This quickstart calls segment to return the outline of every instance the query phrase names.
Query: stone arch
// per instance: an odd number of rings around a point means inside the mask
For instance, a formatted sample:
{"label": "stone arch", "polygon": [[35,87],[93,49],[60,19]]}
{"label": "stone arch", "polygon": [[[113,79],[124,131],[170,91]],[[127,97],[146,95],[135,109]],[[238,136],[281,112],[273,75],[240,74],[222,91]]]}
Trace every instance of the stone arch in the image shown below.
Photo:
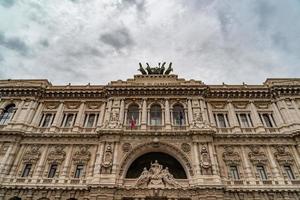
{"label": "stone arch", "polygon": [[23,200],[21,198],[17,196],[14,196],[9,199],[10,200]]}
{"label": "stone arch", "polygon": [[128,170],[131,165],[136,159],[144,154],[152,152],[160,152],[168,154],[173,157],[181,164],[184,169],[188,179],[190,179],[193,175],[194,177],[194,171],[190,160],[181,150],[174,146],[166,143],[158,142],[147,142],[149,143],[145,143],[141,144],[134,148],[129,152],[127,154],[123,159],[121,162],[119,170],[119,178],[124,179]]}
{"label": "stone arch", "polygon": [[142,109],[142,105],[137,101],[131,101],[127,103],[126,102],[125,109],[127,109],[131,106],[133,105],[137,105],[139,109]]}
{"label": "stone arch", "polygon": [[180,101],[177,101],[173,102],[170,104],[170,108],[172,108],[177,105],[181,105],[184,109],[187,109],[187,104],[184,102]]}
{"label": "stone arch", "polygon": [[160,109],[165,109],[165,106],[162,102],[158,101],[153,101],[149,102],[149,104],[147,105],[147,109],[152,109],[150,108],[154,105],[158,105],[162,108]]}

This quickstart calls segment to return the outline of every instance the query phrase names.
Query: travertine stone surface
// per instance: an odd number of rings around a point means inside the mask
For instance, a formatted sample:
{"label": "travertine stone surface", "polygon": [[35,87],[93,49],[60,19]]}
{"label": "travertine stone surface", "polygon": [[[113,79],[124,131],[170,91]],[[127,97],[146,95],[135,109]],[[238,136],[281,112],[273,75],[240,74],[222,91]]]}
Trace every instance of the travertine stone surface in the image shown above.
{"label": "travertine stone surface", "polygon": [[[39,199],[62,200],[69,199],[114,200],[153,200],[163,199],[172,200],[197,200],[201,199],[216,200],[300,200],[300,79],[268,79],[261,85],[207,85],[200,81],[182,79],[173,74],[150,74],[148,75],[135,75],[133,79],[113,81],[106,85],[57,86],[45,80],[0,80],[0,199]],[[162,159],[155,163],[156,157],[151,157],[152,166],[144,156],[151,155],[161,158],[167,155],[177,161],[182,167],[182,172],[172,168],[173,161]],[[144,159],[145,163],[141,162],[134,168],[135,161]],[[127,176],[129,171],[134,174],[137,169],[135,178]],[[187,178],[176,178],[179,173],[185,174]]]}

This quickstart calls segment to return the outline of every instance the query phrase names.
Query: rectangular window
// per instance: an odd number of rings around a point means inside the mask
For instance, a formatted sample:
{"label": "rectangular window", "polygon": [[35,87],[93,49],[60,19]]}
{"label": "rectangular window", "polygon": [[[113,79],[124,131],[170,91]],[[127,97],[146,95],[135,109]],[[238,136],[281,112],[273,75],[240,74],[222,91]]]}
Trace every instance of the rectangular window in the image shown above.
{"label": "rectangular window", "polygon": [[222,128],[224,128],[229,127],[229,123],[227,114],[219,113],[215,114],[214,113],[215,122],[216,120],[217,127]]}
{"label": "rectangular window", "polygon": [[295,177],[292,170],[291,166],[287,165],[283,167],[285,168],[284,169],[287,175],[290,180],[294,180],[295,178]]}
{"label": "rectangular window", "polygon": [[28,177],[32,167],[32,164],[26,164],[23,171],[22,176],[23,177]]}
{"label": "rectangular window", "polygon": [[85,117],[84,123],[84,127],[91,128],[91,127],[95,127],[98,120],[98,116],[100,115],[93,113],[88,113],[90,114],[86,114]]}
{"label": "rectangular window", "polygon": [[261,180],[267,180],[267,174],[266,174],[264,166],[260,165],[258,165],[257,167],[256,165],[257,172],[259,175]]}
{"label": "rectangular window", "polygon": [[53,122],[55,115],[54,113],[44,113],[42,116],[40,123],[40,127],[41,127],[45,128],[50,127]]}
{"label": "rectangular window", "polygon": [[276,125],[272,114],[270,113],[261,113],[259,114],[261,122],[263,123],[265,127],[269,128],[276,127]]}
{"label": "rectangular window", "polygon": [[239,174],[237,166],[230,166],[229,168],[231,177],[236,180],[240,179],[239,178]]}
{"label": "rectangular window", "polygon": [[83,165],[77,165],[76,168],[74,178],[80,178],[82,175],[84,167]]}
{"label": "rectangular window", "polygon": [[55,175],[57,170],[57,164],[51,164],[48,175],[48,178],[52,178],[56,176]]}
{"label": "rectangular window", "polygon": [[68,128],[73,126],[76,118],[76,114],[72,113],[65,113],[63,118],[62,125],[63,127]]}
{"label": "rectangular window", "polygon": [[242,128],[246,128],[253,127],[253,126],[250,114],[248,113],[240,113],[236,115],[239,123]]}

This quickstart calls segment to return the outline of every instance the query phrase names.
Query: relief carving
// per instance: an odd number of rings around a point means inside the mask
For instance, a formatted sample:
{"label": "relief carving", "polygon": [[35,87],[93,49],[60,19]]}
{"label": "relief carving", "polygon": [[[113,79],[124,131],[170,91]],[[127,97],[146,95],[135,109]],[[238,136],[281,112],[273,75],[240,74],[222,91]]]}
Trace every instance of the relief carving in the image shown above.
{"label": "relief carving", "polygon": [[177,188],[182,186],[174,179],[173,175],[169,172],[168,167],[167,167],[163,169],[163,166],[158,163],[156,159],[154,163],[151,162],[151,166],[149,170],[145,167],[143,171],[138,179],[136,183],[136,186],[141,187],[156,188],[173,187]]}
{"label": "relief carving", "polygon": [[249,155],[249,159],[252,163],[256,165],[259,164],[265,164],[263,165],[267,164],[268,160],[267,156],[265,155],[266,154],[260,151],[260,147],[258,145],[254,145],[249,147],[251,151],[250,153],[249,151],[248,157]]}
{"label": "relief carving", "polygon": [[232,165],[240,165],[241,161],[241,158],[239,154],[240,153],[234,152],[234,147],[230,146],[226,146],[224,147],[225,151],[222,156],[224,161],[227,166]]}
{"label": "relief carving", "polygon": [[123,153],[124,151],[125,153],[130,151],[132,148],[131,144],[129,143],[124,143],[122,146]]}
{"label": "relief carving", "polygon": [[280,145],[276,146],[275,145],[276,153],[275,151],[274,155],[276,159],[280,165],[286,165],[284,164],[292,165],[294,163],[294,159],[291,153],[286,150],[286,146]]}
{"label": "relief carving", "polygon": [[192,128],[208,128],[208,125],[205,123],[204,123],[201,110],[200,109],[196,109],[193,111],[193,115]]}
{"label": "relief carving", "polygon": [[60,164],[64,161],[66,154],[64,150],[63,151],[64,147],[65,146],[59,145],[58,145],[54,147],[54,151],[53,149],[49,154],[47,160],[49,161],[47,162],[55,163],[53,162]]}
{"label": "relief carving", "polygon": [[80,148],[79,151],[78,151],[74,154],[73,159],[74,163],[77,164],[88,163],[88,162],[90,158],[91,154],[88,150],[88,146],[84,145],[79,147]]}
{"label": "relief carving", "polygon": [[40,150],[40,146],[39,145],[36,145],[32,146],[30,150],[26,152],[25,153],[23,157],[23,162],[26,163],[36,163],[38,161],[41,154]]}
{"label": "relief carving", "polygon": [[200,161],[201,171],[202,175],[212,175],[212,166],[211,161],[209,156],[208,151],[206,146],[202,146],[200,154]]}
{"label": "relief carving", "polygon": [[109,122],[107,124],[107,128],[112,129],[116,128],[120,128],[121,124],[119,120],[119,109],[113,109],[111,113]]}
{"label": "relief carving", "polygon": [[113,161],[113,156],[112,143],[108,143],[105,148],[105,150],[102,161],[101,168],[101,173],[104,174],[110,174],[111,172]]}
{"label": "relief carving", "polygon": [[181,148],[184,152],[189,153],[191,149],[191,146],[190,145],[186,143],[182,143]]}

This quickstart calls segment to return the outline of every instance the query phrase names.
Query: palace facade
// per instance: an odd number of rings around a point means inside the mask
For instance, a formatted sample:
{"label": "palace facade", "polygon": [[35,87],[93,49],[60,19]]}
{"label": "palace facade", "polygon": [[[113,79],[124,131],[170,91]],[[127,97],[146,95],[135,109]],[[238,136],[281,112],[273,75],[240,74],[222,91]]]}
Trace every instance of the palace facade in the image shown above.
{"label": "palace facade", "polygon": [[46,80],[0,80],[0,199],[9,200],[89,200],[259,200],[300,200],[300,79],[267,79],[262,85],[207,85],[200,81],[182,79],[173,74],[145,74],[135,75],[133,79],[113,81],[106,85],[53,85]]}

